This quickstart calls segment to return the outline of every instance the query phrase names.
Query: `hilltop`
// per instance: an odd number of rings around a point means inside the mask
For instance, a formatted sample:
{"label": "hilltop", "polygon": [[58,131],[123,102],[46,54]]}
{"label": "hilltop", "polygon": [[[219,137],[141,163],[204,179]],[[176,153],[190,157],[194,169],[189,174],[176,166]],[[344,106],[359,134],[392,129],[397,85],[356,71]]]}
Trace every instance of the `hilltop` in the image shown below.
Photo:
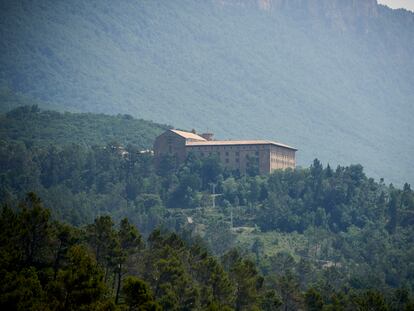
{"label": "hilltop", "polygon": [[353,1],[270,0],[252,1],[245,0],[177,1],[124,1],[116,6],[110,0],[58,2],[47,0],[36,1],[5,1],[1,5],[0,32],[0,80],[4,87],[44,103],[53,109],[112,114],[127,114],[161,123],[174,124],[180,127],[214,131],[217,138],[260,138],[282,141],[299,148],[298,159],[302,166],[316,157],[335,166],[340,163],[361,163],[371,176],[400,184],[414,181],[414,171],[410,156],[414,150],[413,106],[414,90],[414,64],[412,60],[414,49],[414,14],[404,10],[392,10],[377,4],[375,0]]}
{"label": "hilltop", "polygon": [[33,147],[64,146],[75,144],[86,147],[97,146],[105,146],[110,143],[116,143],[125,146],[131,144],[140,149],[151,149],[155,137],[167,129],[169,126],[157,124],[149,121],[136,119],[129,115],[122,115],[112,116],[103,114],[58,112],[49,110],[40,110],[37,105],[19,107],[5,114],[0,114],[0,141],[7,142],[22,142],[29,148]]}

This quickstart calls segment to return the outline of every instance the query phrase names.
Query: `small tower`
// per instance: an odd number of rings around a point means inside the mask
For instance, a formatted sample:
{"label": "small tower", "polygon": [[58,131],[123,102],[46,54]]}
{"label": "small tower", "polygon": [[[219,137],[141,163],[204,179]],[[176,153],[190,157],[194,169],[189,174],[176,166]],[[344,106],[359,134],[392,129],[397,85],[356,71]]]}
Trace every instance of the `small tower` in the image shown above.
{"label": "small tower", "polygon": [[208,141],[212,141],[213,139],[213,135],[215,134],[211,133],[204,133],[200,135],[202,137]]}

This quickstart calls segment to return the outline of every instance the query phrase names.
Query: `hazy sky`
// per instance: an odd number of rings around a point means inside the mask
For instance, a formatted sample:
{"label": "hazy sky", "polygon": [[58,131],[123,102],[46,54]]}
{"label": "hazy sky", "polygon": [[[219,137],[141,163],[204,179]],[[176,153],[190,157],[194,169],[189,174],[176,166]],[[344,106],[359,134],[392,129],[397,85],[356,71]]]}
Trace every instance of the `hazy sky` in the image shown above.
{"label": "hazy sky", "polygon": [[392,8],[404,8],[408,10],[414,11],[414,0],[378,0],[378,3],[386,5]]}

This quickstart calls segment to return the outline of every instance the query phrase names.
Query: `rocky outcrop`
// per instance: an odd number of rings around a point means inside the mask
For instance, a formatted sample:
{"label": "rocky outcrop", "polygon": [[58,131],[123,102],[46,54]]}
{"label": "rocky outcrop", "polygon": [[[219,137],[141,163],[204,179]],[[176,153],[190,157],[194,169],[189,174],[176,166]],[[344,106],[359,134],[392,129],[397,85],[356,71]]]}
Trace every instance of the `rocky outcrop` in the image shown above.
{"label": "rocky outcrop", "polygon": [[326,19],[333,25],[342,29],[359,28],[363,25],[366,20],[379,16],[379,6],[376,0],[214,0],[217,4],[224,6],[230,6],[245,7],[250,9],[255,8],[273,13],[279,13],[288,12],[300,18],[322,19]]}
{"label": "rocky outcrop", "polygon": [[340,11],[344,14],[349,14],[361,16],[377,16],[378,12],[378,7],[377,0],[258,0],[259,7],[266,8],[270,10],[289,9],[296,9],[301,8],[312,14],[318,15],[322,13],[332,16],[336,15]]}

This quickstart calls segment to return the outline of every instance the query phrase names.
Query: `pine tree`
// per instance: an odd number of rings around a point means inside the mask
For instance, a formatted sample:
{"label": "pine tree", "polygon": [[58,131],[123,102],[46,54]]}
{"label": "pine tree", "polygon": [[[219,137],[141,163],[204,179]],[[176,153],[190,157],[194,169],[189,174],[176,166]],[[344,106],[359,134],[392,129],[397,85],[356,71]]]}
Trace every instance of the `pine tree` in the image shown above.
{"label": "pine tree", "polygon": [[115,303],[117,304],[119,299],[119,295],[121,287],[122,276],[125,272],[124,265],[128,258],[129,257],[136,253],[143,242],[141,236],[135,226],[131,225],[126,218],[121,221],[119,230],[117,234],[119,241],[119,245],[117,257],[117,266],[115,270],[117,277],[117,286],[115,298]]}
{"label": "pine tree", "polygon": [[124,285],[122,290],[125,296],[125,300],[127,305],[129,306],[129,310],[134,311],[155,311],[162,310],[160,306],[154,299],[154,297],[148,285],[142,280],[136,277],[129,277],[125,279]]}

